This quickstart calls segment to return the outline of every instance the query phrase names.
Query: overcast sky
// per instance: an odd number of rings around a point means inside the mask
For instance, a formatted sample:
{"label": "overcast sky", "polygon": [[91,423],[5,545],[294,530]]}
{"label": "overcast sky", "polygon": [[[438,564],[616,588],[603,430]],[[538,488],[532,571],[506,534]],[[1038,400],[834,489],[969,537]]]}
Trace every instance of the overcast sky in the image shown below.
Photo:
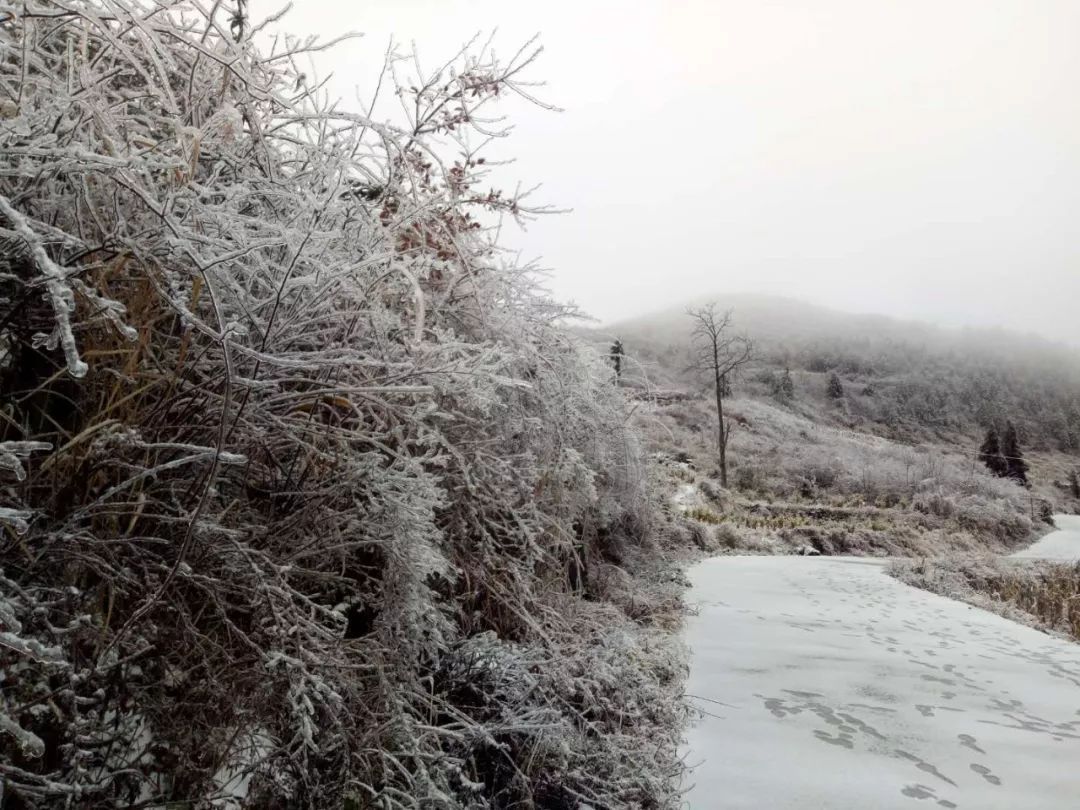
{"label": "overcast sky", "polygon": [[[498,28],[497,42],[505,55],[538,32],[546,49],[532,75],[549,83],[541,95],[565,110],[556,114],[514,106],[515,132],[499,153],[518,157],[511,174],[526,184],[544,183],[538,198],[574,212],[542,219],[504,240],[553,270],[548,287],[606,322],[726,291],[780,293],[843,309],[921,318],[945,324],[1002,325],[1080,344],[1080,3],[1075,0],[815,0],[811,2],[630,0],[300,0],[282,25],[293,32],[331,36],[352,29],[366,36],[318,58],[318,74],[334,73],[333,91],[348,98],[371,83],[391,35],[406,47],[414,40],[427,63],[446,58],[475,33]],[[268,0],[252,0],[256,18],[278,8]]]}

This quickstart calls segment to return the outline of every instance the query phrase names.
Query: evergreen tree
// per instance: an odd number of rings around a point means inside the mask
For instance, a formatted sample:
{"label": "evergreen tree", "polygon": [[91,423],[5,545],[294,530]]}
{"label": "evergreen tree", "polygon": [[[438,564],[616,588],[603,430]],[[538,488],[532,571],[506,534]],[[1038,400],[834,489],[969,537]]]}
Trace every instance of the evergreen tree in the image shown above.
{"label": "evergreen tree", "polygon": [[999,438],[996,429],[991,427],[988,431],[979,451],[979,459],[991,472],[1000,477],[1004,477],[1007,473],[1007,464],[1002,455]]}
{"label": "evergreen tree", "polygon": [[615,372],[616,381],[617,385],[621,380],[622,359],[624,355],[624,349],[620,339],[616,338],[610,350],[610,356],[611,356]]}
{"label": "evergreen tree", "polygon": [[827,391],[829,397],[835,399],[842,399],[844,395],[844,389],[841,381],[836,373],[832,373],[829,377]]}
{"label": "evergreen tree", "polygon": [[1069,485],[1071,492],[1073,498],[1080,499],[1080,475],[1075,468],[1070,471]]}
{"label": "evergreen tree", "polygon": [[1022,456],[1017,431],[1013,423],[1008,421],[1002,444],[1002,452],[1006,466],[1005,475],[1022,484],[1027,484],[1027,477],[1028,465]]}
{"label": "evergreen tree", "polygon": [[785,366],[783,373],[773,379],[773,396],[780,401],[784,403],[790,402],[794,397],[794,385],[789,368]]}

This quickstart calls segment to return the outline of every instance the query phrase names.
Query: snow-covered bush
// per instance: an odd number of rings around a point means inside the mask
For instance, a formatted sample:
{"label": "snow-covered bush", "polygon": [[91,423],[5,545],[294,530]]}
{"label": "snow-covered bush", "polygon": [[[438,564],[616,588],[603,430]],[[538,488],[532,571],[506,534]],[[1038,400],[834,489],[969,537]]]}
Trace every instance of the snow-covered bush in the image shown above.
{"label": "snow-covered bush", "polygon": [[591,564],[642,543],[652,517],[626,407],[603,359],[559,330],[564,311],[492,245],[485,223],[528,213],[524,199],[487,189],[478,136],[498,129],[486,109],[503,94],[531,95],[520,75],[536,53],[525,49],[503,63],[483,48],[434,73],[405,78],[405,62],[392,57],[386,80],[403,104],[399,126],[340,110],[295,65],[316,44],[287,41],[260,55],[241,5],[129,0],[38,0],[0,6],[0,668],[0,779],[27,806],[189,802],[201,806],[358,807],[652,806],[674,801],[675,663],[663,644],[642,644],[626,615],[583,599]]}

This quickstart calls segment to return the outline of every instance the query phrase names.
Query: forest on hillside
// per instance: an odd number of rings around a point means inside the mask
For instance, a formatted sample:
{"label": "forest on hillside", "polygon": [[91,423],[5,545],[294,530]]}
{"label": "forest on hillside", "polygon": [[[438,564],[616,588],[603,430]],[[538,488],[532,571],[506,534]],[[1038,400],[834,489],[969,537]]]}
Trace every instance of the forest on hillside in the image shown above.
{"label": "forest on hillside", "polygon": [[[1024,442],[1034,449],[1080,454],[1080,351],[1036,337],[997,330],[972,329],[956,330],[874,316],[841,313],[783,298],[731,295],[716,298],[734,311],[736,328],[754,339],[757,345],[757,372],[788,369],[795,375],[796,394],[812,400],[824,392],[831,375],[837,375],[843,387],[842,410],[836,414],[853,425],[867,425],[887,436],[907,440],[968,440],[1011,419],[1017,424]],[[639,384],[676,385],[692,389],[700,380],[685,373],[691,323],[682,309],[640,317],[603,328],[602,335],[617,335],[639,361]],[[743,380],[754,380],[755,372],[750,369]]]}

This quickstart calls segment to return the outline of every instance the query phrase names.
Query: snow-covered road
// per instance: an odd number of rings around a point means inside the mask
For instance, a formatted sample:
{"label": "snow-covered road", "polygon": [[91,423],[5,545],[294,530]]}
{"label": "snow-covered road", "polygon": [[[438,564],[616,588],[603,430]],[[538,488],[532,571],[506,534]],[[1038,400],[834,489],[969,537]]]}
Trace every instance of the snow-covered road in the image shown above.
{"label": "snow-covered road", "polygon": [[877,562],[842,558],[728,557],[708,560],[692,568],[690,601],[699,611],[687,621],[686,640],[692,655],[687,692],[706,715],[687,731],[686,760],[696,767],[688,779],[687,805],[695,810],[713,808],[878,810],[940,807],[976,810],[1074,810],[1080,807],[1080,647],[961,603],[908,587],[887,576]]}
{"label": "snow-covered road", "polygon": [[1048,534],[1031,546],[1012,555],[1012,559],[1040,559],[1060,561],[1080,561],[1080,516],[1058,514],[1053,517],[1056,530]]}

